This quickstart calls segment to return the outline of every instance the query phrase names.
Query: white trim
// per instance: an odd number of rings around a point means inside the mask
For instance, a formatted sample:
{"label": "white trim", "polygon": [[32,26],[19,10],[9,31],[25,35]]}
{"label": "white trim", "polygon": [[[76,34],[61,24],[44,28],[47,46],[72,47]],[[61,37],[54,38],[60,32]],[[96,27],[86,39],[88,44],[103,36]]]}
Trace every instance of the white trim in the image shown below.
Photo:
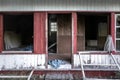
{"label": "white trim", "polygon": [[115,26],[114,24],[115,28],[115,34],[114,32],[115,38],[115,50],[116,48],[116,23],[117,13],[115,16]]}
{"label": "white trim", "polygon": [[118,40],[120,40],[120,38],[116,38],[116,42]]}
{"label": "white trim", "polygon": [[114,32],[115,38],[115,48],[117,51],[116,47],[117,45],[116,41],[118,41],[119,40],[120,42],[120,38],[116,38],[116,29],[119,28],[120,28],[120,26],[117,26],[116,22],[117,24],[117,20],[116,20],[118,15],[119,17],[120,15],[120,14],[115,14],[115,34]]}
{"label": "white trim", "polygon": [[[120,28],[120,26],[116,26],[116,28]],[[116,24],[115,23],[115,25],[116,25]]]}

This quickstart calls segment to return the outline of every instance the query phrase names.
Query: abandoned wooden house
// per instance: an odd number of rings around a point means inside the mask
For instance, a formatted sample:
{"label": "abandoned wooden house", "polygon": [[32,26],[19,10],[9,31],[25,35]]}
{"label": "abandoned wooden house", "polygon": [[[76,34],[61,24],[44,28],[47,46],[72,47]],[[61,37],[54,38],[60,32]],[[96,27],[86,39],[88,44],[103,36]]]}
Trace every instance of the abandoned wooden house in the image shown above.
{"label": "abandoned wooden house", "polygon": [[[68,80],[72,80],[78,80],[83,79],[87,80],[88,79],[92,80],[96,78],[110,78],[116,80],[120,77],[118,77],[120,69],[120,24],[120,0],[0,0],[0,58],[0,78],[26,78],[29,80],[35,74],[43,77],[47,80],[67,80],[67,77],[72,78]],[[17,75],[9,76],[3,75],[9,72],[16,72],[29,71],[31,70],[30,74],[25,76]],[[62,79],[62,72],[66,77],[66,79]],[[54,77],[57,74],[59,78]]]}

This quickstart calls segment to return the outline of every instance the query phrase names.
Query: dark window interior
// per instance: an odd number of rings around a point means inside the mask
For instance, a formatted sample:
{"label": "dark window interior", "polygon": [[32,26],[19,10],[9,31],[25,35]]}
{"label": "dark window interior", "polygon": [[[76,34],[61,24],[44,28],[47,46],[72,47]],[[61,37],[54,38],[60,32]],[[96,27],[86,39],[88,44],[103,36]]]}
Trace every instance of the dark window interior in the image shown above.
{"label": "dark window interior", "polygon": [[85,32],[86,37],[85,37],[88,41],[88,39],[92,40],[96,40],[98,35],[98,30],[99,32],[98,28],[98,24],[101,23],[107,23],[107,17],[105,16],[86,16],[85,21],[85,28],[86,26],[85,30],[86,34]]}
{"label": "dark window interior", "polygon": [[7,50],[20,51],[18,50],[23,51],[32,51],[33,47],[32,44],[33,46],[33,15],[31,14],[24,14],[26,15],[20,14],[15,14],[11,15],[7,14],[8,15],[4,15],[4,50]]}
{"label": "dark window interior", "polygon": [[57,16],[53,14],[54,15],[49,15],[48,18],[49,21],[48,26],[48,52],[51,53],[57,53]]}
{"label": "dark window interior", "polygon": [[[92,16],[88,15],[90,16],[85,16],[85,39],[86,43],[85,41],[86,49],[87,50],[103,50],[105,41],[106,41],[107,35],[106,33],[108,33],[108,29],[103,27],[107,27],[108,25],[107,20],[107,16],[99,16],[95,15],[97,16],[90,15]],[[100,27],[102,27],[102,30],[100,30]],[[88,44],[89,42],[89,46]]]}

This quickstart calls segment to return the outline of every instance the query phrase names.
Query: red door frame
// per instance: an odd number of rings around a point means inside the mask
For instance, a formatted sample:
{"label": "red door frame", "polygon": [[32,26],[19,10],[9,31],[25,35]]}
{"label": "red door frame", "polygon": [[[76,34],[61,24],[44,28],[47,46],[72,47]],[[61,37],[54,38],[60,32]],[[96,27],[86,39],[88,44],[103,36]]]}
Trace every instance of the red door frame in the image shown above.
{"label": "red door frame", "polygon": [[46,27],[47,23],[46,25],[47,13],[45,12],[35,12],[34,15],[34,53],[40,54],[44,54],[47,53],[46,46],[47,45],[46,42]]}
{"label": "red door frame", "polygon": [[71,25],[72,29],[72,53],[77,53],[77,12],[71,12],[67,11],[69,12],[63,12],[65,11],[61,12],[63,11],[58,12],[60,11],[56,12],[56,11],[51,12],[51,11],[47,13],[49,14],[71,14],[72,25],[71,23],[72,27]]}
{"label": "red door frame", "polygon": [[3,48],[3,16],[4,15],[0,14],[0,54],[2,52]]}
{"label": "red door frame", "polygon": [[73,54],[77,53],[77,13],[76,12],[72,12],[72,37],[73,35],[72,40],[72,53],[75,53]]}
{"label": "red door frame", "polygon": [[115,41],[115,13],[112,12],[111,15],[111,30],[110,30],[113,41],[115,47],[116,46]]}

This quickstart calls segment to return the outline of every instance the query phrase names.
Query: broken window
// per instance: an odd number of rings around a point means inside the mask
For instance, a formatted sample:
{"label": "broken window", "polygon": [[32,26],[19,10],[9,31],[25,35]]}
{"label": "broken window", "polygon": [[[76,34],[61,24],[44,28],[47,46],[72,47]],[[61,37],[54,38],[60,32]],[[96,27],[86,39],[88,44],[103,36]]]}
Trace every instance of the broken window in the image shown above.
{"label": "broken window", "polygon": [[50,24],[51,28],[52,33],[53,32],[57,31],[57,22],[51,22],[51,26]]}

